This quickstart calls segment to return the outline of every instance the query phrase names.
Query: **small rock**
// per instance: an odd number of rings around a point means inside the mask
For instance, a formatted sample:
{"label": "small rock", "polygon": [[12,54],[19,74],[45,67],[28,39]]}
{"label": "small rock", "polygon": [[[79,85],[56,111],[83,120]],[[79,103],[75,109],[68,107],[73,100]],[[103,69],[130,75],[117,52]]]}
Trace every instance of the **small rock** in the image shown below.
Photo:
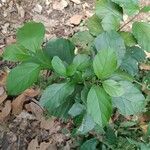
{"label": "small rock", "polygon": [[42,7],[40,4],[36,4],[36,5],[33,10],[38,13],[41,14],[43,8]]}
{"label": "small rock", "polygon": [[51,4],[50,3],[53,1],[49,0],[46,0],[45,3],[47,6]]}
{"label": "small rock", "polygon": [[60,2],[56,1],[53,3],[53,9],[58,10],[62,10],[68,6],[68,2],[65,0],[61,0]]}
{"label": "small rock", "polygon": [[69,20],[69,23],[75,25],[79,25],[82,19],[82,15],[76,15],[72,16]]}
{"label": "small rock", "polygon": [[2,3],[6,3],[6,0],[1,0]]}
{"label": "small rock", "polygon": [[76,4],[81,4],[81,1],[79,0],[70,0]]}

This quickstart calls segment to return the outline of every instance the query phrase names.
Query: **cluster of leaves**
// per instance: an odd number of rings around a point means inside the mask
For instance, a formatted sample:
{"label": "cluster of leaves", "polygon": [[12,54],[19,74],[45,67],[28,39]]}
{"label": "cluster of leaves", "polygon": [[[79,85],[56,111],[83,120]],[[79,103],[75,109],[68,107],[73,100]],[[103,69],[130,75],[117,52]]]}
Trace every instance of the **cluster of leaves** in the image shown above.
{"label": "cluster of leaves", "polygon": [[[76,125],[75,134],[85,135],[92,130],[98,132],[108,124],[114,109],[117,109],[122,116],[136,115],[145,111],[148,98],[141,91],[137,83],[142,81],[148,87],[150,82],[148,72],[145,72],[146,76],[141,79],[141,73],[138,66],[142,62],[147,62],[146,56],[144,51],[150,52],[150,24],[145,22],[134,22],[132,26],[132,32],[125,32],[121,31],[120,23],[123,18],[123,14],[133,15],[137,13],[149,11],[149,7],[139,8],[138,4],[138,0],[97,0],[96,5],[96,12],[87,22],[88,31],[78,32],[69,39],[60,38],[52,39],[43,46],[43,42],[45,30],[43,25],[40,23],[31,22],[27,23],[17,31],[17,43],[7,47],[3,55],[4,60],[19,62],[19,65],[10,71],[7,81],[7,88],[8,94],[13,95],[19,94],[32,85],[37,81],[43,70],[51,71],[51,75],[49,78],[52,80],[50,85],[44,90],[39,103],[46,109],[49,114],[65,119],[72,117]],[[98,143],[96,139],[92,139],[92,142],[95,147]],[[85,149],[86,143],[83,144],[83,149]]]}

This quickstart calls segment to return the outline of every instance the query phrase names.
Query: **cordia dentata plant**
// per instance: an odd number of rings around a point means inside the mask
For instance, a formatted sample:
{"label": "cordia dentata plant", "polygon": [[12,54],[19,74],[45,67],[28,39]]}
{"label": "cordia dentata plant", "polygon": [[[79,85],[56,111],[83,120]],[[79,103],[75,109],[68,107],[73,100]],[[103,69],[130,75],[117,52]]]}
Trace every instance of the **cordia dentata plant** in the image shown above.
{"label": "cordia dentata plant", "polygon": [[[58,38],[52,39],[42,46],[45,32],[45,29],[42,23],[30,22],[26,23],[23,27],[19,28],[16,36],[17,42],[6,47],[3,55],[3,59],[8,61],[19,62],[19,64],[13,69],[10,72],[7,79],[7,91],[9,95],[17,95],[24,91],[35,83],[44,70],[51,71],[52,75],[57,77],[43,92],[40,101],[40,105],[44,107],[49,114],[65,119],[72,117],[73,119],[80,118],[76,132],[79,134],[85,134],[97,127],[104,127],[108,124],[114,109],[117,108],[118,112],[124,116],[133,115],[140,113],[144,111],[147,103],[146,97],[147,95],[142,93],[141,89],[138,85],[138,83],[142,84],[139,67],[138,67],[140,63],[148,61],[145,54],[145,51],[150,52],[150,24],[147,22],[136,22],[132,19],[133,23],[131,32],[121,31],[125,25],[120,26],[124,14],[131,16],[137,15],[142,12],[149,12],[150,7],[146,6],[141,9],[138,5],[138,1],[124,0],[97,0],[96,3],[95,13],[92,17],[88,19],[86,23],[88,30],[76,33],[68,39],[62,38]],[[149,80],[147,79],[144,84],[148,86]]]}

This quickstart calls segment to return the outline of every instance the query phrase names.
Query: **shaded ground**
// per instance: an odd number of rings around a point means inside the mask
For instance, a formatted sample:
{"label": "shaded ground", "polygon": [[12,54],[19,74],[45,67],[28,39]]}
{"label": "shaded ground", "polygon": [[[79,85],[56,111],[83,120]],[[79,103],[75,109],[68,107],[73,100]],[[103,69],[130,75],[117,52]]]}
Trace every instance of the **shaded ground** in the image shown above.
{"label": "shaded ground", "polygon": [[[61,149],[66,150],[75,149],[76,144],[70,137],[70,129],[72,125],[71,123],[62,123],[58,120],[54,118],[47,120],[43,117],[41,108],[34,102],[39,98],[40,92],[32,89],[29,93],[24,93],[18,97],[7,97],[4,87],[8,69],[4,65],[0,60],[0,112],[3,112],[3,116],[0,116],[2,118],[0,121],[0,149],[5,150],[37,150],[45,150],[47,149],[52,150]],[[46,29],[46,39],[58,36],[62,36],[66,37],[71,35],[79,30],[84,30],[85,28],[83,25],[86,19],[92,15],[92,11],[94,5],[92,0],[31,0],[0,0],[0,52],[1,54],[5,46],[15,42],[16,29],[22,25],[25,21],[32,20],[41,22],[45,25]],[[138,20],[146,20],[150,21],[150,15],[143,14],[137,17]],[[150,4],[149,0],[141,0],[142,5],[146,5]],[[124,29],[125,30],[129,29],[131,24]],[[10,67],[13,67],[11,63],[6,65]],[[14,101],[12,104],[12,99]]]}

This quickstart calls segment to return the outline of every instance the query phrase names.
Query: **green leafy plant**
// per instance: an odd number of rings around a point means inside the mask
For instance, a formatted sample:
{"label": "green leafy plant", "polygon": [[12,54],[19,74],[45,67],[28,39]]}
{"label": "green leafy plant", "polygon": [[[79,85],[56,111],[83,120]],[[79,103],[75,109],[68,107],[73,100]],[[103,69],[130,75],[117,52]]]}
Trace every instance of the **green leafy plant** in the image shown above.
{"label": "green leafy plant", "polygon": [[[121,31],[125,25],[121,26],[120,23],[123,19],[123,14],[132,15],[136,15],[142,12],[149,12],[149,7],[148,6],[140,8],[137,0],[129,1],[131,0],[97,0],[96,5],[96,12],[87,22],[88,31],[78,32],[68,39],[60,38],[52,39],[42,46],[45,32],[44,26],[40,23],[31,22],[27,23],[17,31],[17,43],[6,47],[5,51],[3,55],[4,60],[19,62],[18,66],[10,71],[7,81],[7,90],[9,95],[18,95],[37,81],[43,70],[51,71],[51,80],[51,84],[43,91],[40,101],[40,105],[44,107],[48,114],[65,119],[72,117],[76,125],[75,134],[85,135],[92,130],[99,132],[100,127],[102,129],[108,125],[113,112],[117,108],[118,112],[123,116],[136,115],[146,111],[146,106],[148,102],[146,99],[147,95],[141,91],[141,85],[145,85],[147,89],[150,83],[148,72],[140,72],[139,67],[140,63],[148,63],[149,60],[147,59],[144,51],[150,52],[150,24],[145,22],[134,22],[132,25],[132,31],[130,32]],[[96,138],[83,144],[82,149],[92,142],[93,146],[96,147],[97,143]],[[136,17],[134,16],[131,20],[132,20]]]}

